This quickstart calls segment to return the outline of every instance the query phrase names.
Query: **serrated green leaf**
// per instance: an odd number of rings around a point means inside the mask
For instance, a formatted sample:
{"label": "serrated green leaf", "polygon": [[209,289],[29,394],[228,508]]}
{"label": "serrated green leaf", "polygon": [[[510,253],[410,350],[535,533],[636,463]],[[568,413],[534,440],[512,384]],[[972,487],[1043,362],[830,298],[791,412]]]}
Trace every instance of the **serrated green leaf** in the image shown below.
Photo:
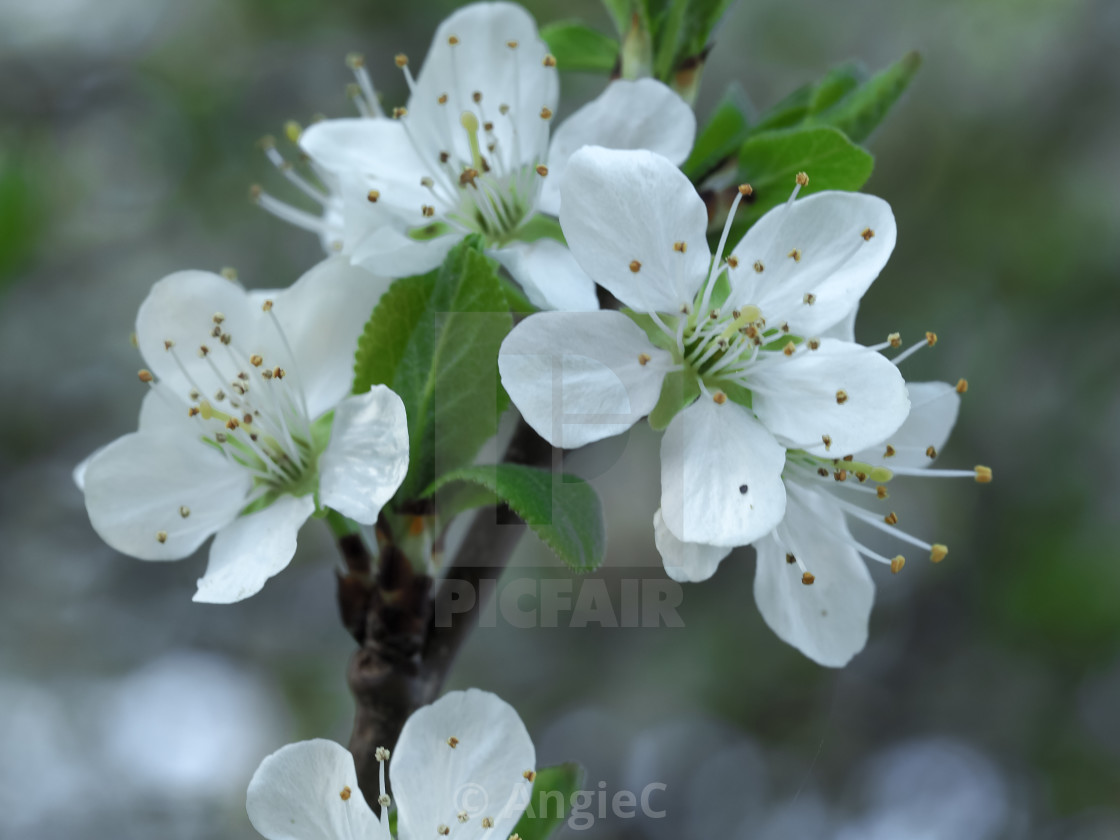
{"label": "serrated green leaf", "polygon": [[809,183],[799,194],[804,195],[823,190],[857,191],[869,179],[873,166],[873,156],[853,143],[838,129],[820,127],[767,132],[750,136],[740,150],[738,179],[753,187],[752,202],[740,204],[729,242],[737,242],[748,228],[768,210],[786,201],[794,188],[796,173],[803,171],[809,175]]}
{"label": "serrated green leaf", "polygon": [[557,475],[550,471],[516,464],[467,466],[444,474],[423,493],[428,496],[453,482],[469,482],[484,488],[508,505],[570,568],[580,573],[591,571],[601,565],[605,556],[606,532],[601,502],[594,488],[584,480],[567,474]]}
{"label": "serrated green leaf", "polygon": [[508,404],[508,397],[498,383],[496,362],[498,347],[512,326],[506,293],[499,279],[497,262],[483,255],[478,237],[470,237],[451,251],[443,265],[429,274],[397,281],[380,301],[359,340],[355,363],[355,392],[362,393],[374,384],[387,384],[403,399],[409,421],[410,468],[396,498],[403,500],[414,498],[439,475],[471,462],[481,445],[496,433],[498,417]]}
{"label": "serrated green leaf", "polygon": [[746,138],[749,128],[745,93],[736,83],[731,84],[697,136],[691,153],[681,169],[694,183],[698,183],[738,150]]}
{"label": "serrated green leaf", "polygon": [[550,51],[557,61],[557,68],[562,71],[576,71],[610,73],[615,69],[619,58],[620,45],[617,40],[578,22],[557,22],[543,27],[540,31],[540,36],[548,45]]}
{"label": "serrated green leaf", "polygon": [[657,431],[664,430],[678,413],[693,402],[700,394],[700,388],[695,374],[689,370],[672,372],[667,375],[663,383],[658,402],[648,416],[650,427]]}
{"label": "serrated green leaf", "polygon": [[566,821],[573,799],[573,795],[581,789],[584,773],[583,768],[573,762],[538,770],[533,785],[529,806],[513,832],[523,840],[546,840]]}
{"label": "serrated green leaf", "polygon": [[827,125],[839,129],[855,142],[863,142],[879,124],[909,85],[921,64],[921,55],[916,52],[911,52],[894,64],[874,76],[864,84],[848,93],[829,107],[812,114],[806,120],[806,125]]}

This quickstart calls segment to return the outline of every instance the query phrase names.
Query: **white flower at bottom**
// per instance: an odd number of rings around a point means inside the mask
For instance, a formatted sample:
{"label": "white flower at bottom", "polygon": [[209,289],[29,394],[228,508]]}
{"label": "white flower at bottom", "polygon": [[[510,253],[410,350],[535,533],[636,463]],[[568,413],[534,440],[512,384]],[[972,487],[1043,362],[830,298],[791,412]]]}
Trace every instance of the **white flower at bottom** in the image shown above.
{"label": "white flower at bottom", "polygon": [[385,794],[386,763],[397,810],[399,837],[414,840],[443,837],[500,840],[509,836],[529,802],[535,765],[535,747],[515,710],[494,694],[475,689],[451,693],[411,714],[391,755],[379,749],[381,776],[377,800],[382,805],[380,818],[372,811],[358,786],[353,758],[346,749],[331,741],[315,740],[287,745],[263,761],[251,780],[247,795],[247,811],[254,828],[269,840],[389,840],[389,797]]}
{"label": "white flower at bottom", "polygon": [[[339,194],[326,201],[324,220],[307,218],[305,226],[320,230],[328,220],[341,218],[340,247],[353,261],[381,274],[404,276],[432,270],[464,235],[482,235],[489,253],[508,269],[535,305],[545,309],[590,310],[599,308],[593,284],[561,242],[546,237],[529,241],[523,230],[539,211],[555,217],[561,208],[560,181],[570,156],[583,145],[655,149],[680,164],[689,155],[695,134],[695,117],[690,107],[666,85],[651,79],[613,81],[596,100],[576,111],[549,137],[560,90],[556,65],[528,12],[514,3],[484,1],[460,8],[438,26],[421,71],[413,78],[406,56],[396,57],[411,92],[406,108],[395,109],[396,119],[377,116],[320,121],[307,129],[300,138],[301,147]],[[272,211],[300,225],[300,218],[268,204]],[[436,225],[438,235],[412,235]],[[363,69],[359,78],[372,90]]]}
{"label": "white flower at bottom", "polygon": [[409,460],[405,409],[396,394],[381,385],[362,395],[348,397],[356,339],[387,283],[336,258],[318,265],[285,291],[249,292],[222,276],[200,271],[177,272],[156,283],[139,310],[136,326],[137,344],[148,366],[139,377],[151,387],[141,407],[139,429],[98,450],[74,471],[93,527],[111,547],[140,559],[162,561],[186,558],[213,534],[208,570],[199,581],[195,601],[226,603],[241,600],[259,591],[267,579],[287,566],[295,552],[297,531],[320,504],[366,524],[372,522],[403,480]]}
{"label": "white flower at bottom", "polygon": [[[928,543],[896,527],[897,515],[888,509],[878,512],[850,500],[860,497],[882,503],[888,496],[885,484],[897,476],[972,477],[982,482],[991,479],[989,470],[933,470],[928,468],[948,438],[957,416],[959,405],[957,388],[942,382],[908,384],[912,410],[907,420],[882,446],[834,459],[790,451],[783,475],[787,497],[785,516],[774,530],[754,542],[758,559],[753,593],[762,616],[778,636],[821,665],[841,667],[866,644],[869,616],[874,598],[874,585],[863,558],[883,563],[897,573],[906,562],[901,555],[888,559],[867,547],[850,533],[848,520],[859,521],[929,553],[935,563],[947,556],[946,546]],[[659,510],[654,519],[656,543],[669,575],[679,581],[700,581],[712,576],[731,548],[678,541],[665,527]]]}

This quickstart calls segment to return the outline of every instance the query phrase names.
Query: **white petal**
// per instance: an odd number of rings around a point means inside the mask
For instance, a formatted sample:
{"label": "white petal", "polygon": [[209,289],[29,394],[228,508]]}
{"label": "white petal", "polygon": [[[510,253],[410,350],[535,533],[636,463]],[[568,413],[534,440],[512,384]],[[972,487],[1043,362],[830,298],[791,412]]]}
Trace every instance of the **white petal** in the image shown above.
{"label": "white petal", "polygon": [[[468,4],[445,19],[437,30],[409,101],[406,119],[413,137],[426,146],[424,151],[435,162],[441,149],[464,161],[471,160],[466,131],[458,123],[463,110],[473,111],[481,124],[491,120],[497,146],[492,155],[500,158],[508,169],[510,165],[533,164],[544,158],[550,122],[540,117],[542,107],[555,111],[558,95],[558,79],[556,69],[543,66],[547,48],[539,38],[534,20],[522,7],[508,2]],[[474,103],[474,93],[482,94],[480,103]],[[447,94],[446,104],[439,104],[439,97]],[[506,114],[500,114],[501,105],[509,106]],[[517,141],[514,137],[513,125],[517,125]],[[456,45],[448,42],[454,36]]]}
{"label": "white petal", "polygon": [[407,277],[425,273],[440,266],[449,252],[463,237],[459,234],[450,234],[427,240],[416,240],[391,227],[380,227],[355,245],[351,258],[355,264],[382,276],[394,278]]}
{"label": "white petal", "polygon": [[[309,127],[300,138],[300,145],[316,163],[334,176],[346,198],[346,216],[366,217],[358,223],[370,230],[381,225],[391,216],[409,225],[421,225],[429,221],[422,214],[422,206],[435,203],[432,194],[421,182],[424,177],[437,178],[441,175],[437,153],[429,161],[421,157],[402,121],[386,119],[353,118],[322,121]],[[377,202],[369,202],[370,189],[378,192]],[[348,232],[351,239],[355,231],[352,227]]]}
{"label": "white petal", "polygon": [[[960,398],[953,385],[941,382],[906,383],[911,405],[908,417],[898,430],[885,438],[885,445],[877,445],[856,453],[855,459],[887,466],[922,467],[929,466],[934,459],[927,454],[928,447],[932,446],[936,452],[940,452],[949,437],[958,415]],[[886,444],[891,444],[896,454],[885,458]]]}
{"label": "white petal", "polygon": [[592,311],[600,309],[594,283],[580,267],[567,247],[554,240],[546,238],[530,243],[514,242],[509,246],[491,251],[490,255],[499,260],[522,287],[531,303],[541,309],[567,311]]}
{"label": "white petal", "polygon": [[512,330],[500,347],[498,363],[503,385],[528,424],[555,447],[575,448],[625,431],[655,407],[666,372],[673,362],[670,354],[653,346],[644,332],[622,313],[610,311],[580,313],[550,312],[531,315]]}
{"label": "white petal", "polygon": [[[739,265],[730,272],[732,290],[729,301],[738,305],[757,304],[770,323],[789,322],[793,333],[807,337],[818,336],[848,315],[885,265],[896,242],[895,220],[888,204],[877,197],[857,193],[825,191],[774,208],[764,215],[747,233],[733,251]],[[806,293],[814,295],[812,304],[805,303]],[[867,229],[875,234],[868,240],[863,237]],[[796,251],[799,259],[789,256]],[[757,272],[756,263],[764,268]]]}
{"label": "white petal", "polygon": [[311,495],[300,497],[284,495],[265,508],[238,518],[219,531],[211,545],[209,561],[205,575],[198,580],[198,588],[193,601],[207,603],[233,603],[243,600],[259,591],[268,579],[287,567],[295,553],[297,533],[316,507]]}
{"label": "white petal", "polygon": [[[246,807],[250,821],[255,829],[268,840],[390,840],[388,824],[380,822],[368,805],[358,785],[353,759],[347,750],[334,742],[318,739],[285,746],[262,761],[249,784]],[[371,798],[376,798],[377,792],[370,792]]]}
{"label": "white petal", "polygon": [[106,543],[118,551],[143,560],[177,560],[191,555],[208,537],[234,519],[244,504],[251,485],[250,474],[213,448],[197,440],[174,434],[157,435],[138,432],[123,436],[91,456],[83,473],[86,506],[93,528]]}
{"label": "white petal", "polygon": [[[821,665],[840,668],[863,648],[867,641],[869,616],[874,598],[874,584],[863,560],[851,545],[843,514],[825,494],[793,486],[790,491],[785,519],[775,532],[756,542],[758,560],[754,588],[756,602],[765,620],[778,636]],[[799,565],[787,562],[787,552],[802,561],[815,579],[811,585],[804,585]]]}
{"label": "white petal", "polygon": [[715,573],[721,561],[730,554],[732,547],[716,546],[697,543],[686,543],[679,540],[670,532],[665,524],[660,509],[654,515],[654,534],[656,546],[661,556],[668,576],[674,580],[681,582],[697,582],[707,580]]}
{"label": "white petal", "polygon": [[[180,271],[167,276],[155,283],[138,311],[136,326],[137,341],[141,354],[156,377],[182,400],[187,400],[195,382],[205,395],[229,386],[228,378],[236,374],[225,369],[230,367],[228,357],[220,353],[222,345],[210,332],[216,327],[213,317],[219,313],[224,317],[219,329],[243,341],[256,335],[259,327],[259,306],[254,309],[243,287],[219,275],[201,271]],[[199,356],[200,346],[207,346],[212,352],[210,358],[226,372],[219,379],[207,361]],[[164,342],[172,342],[170,350]],[[176,363],[176,356],[183,367]]]}
{"label": "white petal", "polygon": [[409,442],[405,407],[399,396],[383,384],[362,395],[350,397],[339,404],[335,412],[330,442],[320,459],[320,503],[362,524],[374,524],[382,507],[391,498],[405,477],[409,460]]}
{"label": "white petal", "polygon": [[647,151],[620,151],[588,146],[572,155],[560,188],[563,198],[560,221],[570,249],[583,269],[627,306],[638,311],[677,313],[683,304],[690,304],[709,271],[710,255],[706,239],[707,210],[688,178],[666,159]]}
{"label": "white petal", "polygon": [[[789,448],[801,448],[813,454],[841,457],[885,439],[899,428],[908,415],[909,407],[905,383],[896,366],[880,354],[856,344],[824,338],[816,351],[801,349],[790,358],[777,354],[750,369],[754,411],[765,426]],[[827,434],[832,444],[827,448],[822,440]]]}
{"label": "white petal", "polygon": [[856,343],[855,334],[855,322],[858,315],[859,308],[857,303],[847,315],[835,324],[820,333],[820,338],[833,338],[847,342]]}
{"label": "white petal", "polygon": [[676,165],[683,163],[691,150],[696,134],[696,121],[692,108],[667,86],[658,81],[646,78],[634,81],[618,80],[611,82],[599,97],[580,108],[559,126],[553,134],[548,157],[549,176],[544,180],[538,206],[544,212],[558,216],[561,199],[559,185],[569,158],[584,145],[594,145],[612,149],[646,149],[661,155]]}
{"label": "white petal", "polygon": [[138,431],[156,433],[180,433],[187,437],[199,435],[199,427],[197,419],[189,416],[188,411],[189,404],[172,390],[165,381],[151,385],[142,402],[138,422]]}
{"label": "white petal", "polygon": [[786,452],[747,409],[729,401],[719,404],[703,394],[697,401],[674,417],[664,435],[661,447],[662,516],[668,529],[680,541],[728,547],[744,545],[773,529],[781,519],[785,508],[785,486],[781,479]]}
{"label": "white petal", "polygon": [[313,419],[332,408],[350,392],[357,341],[374,308],[391,281],[350,263],[343,257],[334,257],[323,261],[306,273],[288,289],[276,294],[272,311],[278,320],[296,358],[293,362],[281,363],[282,367],[297,366],[307,403],[309,416]]}
{"label": "white petal", "polygon": [[[535,769],[535,748],[515,709],[493,694],[472,689],[464,692],[450,692],[436,702],[413,713],[404,726],[389,765],[390,780],[399,813],[399,833],[401,840],[425,840],[436,837],[439,826],[448,826],[458,840],[507,838],[526,807],[531,784],[521,774]],[[481,820],[488,816],[493,822],[492,828],[482,828]],[[456,817],[460,811],[466,811],[469,819],[461,824]],[[449,738],[458,739],[455,748],[448,745]]]}

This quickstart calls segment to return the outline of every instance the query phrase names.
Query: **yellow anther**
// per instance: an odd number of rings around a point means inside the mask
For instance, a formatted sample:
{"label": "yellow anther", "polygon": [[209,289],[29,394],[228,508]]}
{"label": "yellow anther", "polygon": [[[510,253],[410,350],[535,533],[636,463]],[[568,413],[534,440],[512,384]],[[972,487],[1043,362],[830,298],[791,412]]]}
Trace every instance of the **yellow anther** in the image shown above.
{"label": "yellow anther", "polygon": [[643,366],[647,365],[651,359],[649,355],[645,353],[640,353],[638,357],[639,365]]}
{"label": "yellow anther", "polygon": [[900,333],[894,332],[888,335],[887,339],[891,347],[897,348],[901,346],[901,338]]}
{"label": "yellow anther", "polygon": [[375,753],[375,760],[382,763],[389,760],[391,753],[387,748],[381,746],[376,748]]}
{"label": "yellow anther", "polygon": [[188,416],[193,417],[197,416],[201,413],[199,408],[196,406],[192,406],[188,408]]}
{"label": "yellow anther", "polygon": [[801,580],[804,585],[812,585],[815,580],[815,576],[807,571],[803,573]]}
{"label": "yellow anther", "polygon": [[548,67],[557,67],[557,61],[555,57],[551,54],[546,54],[542,62],[543,66]]}
{"label": "yellow anther", "polygon": [[258,354],[253,354],[250,358],[251,364],[255,367],[260,367],[263,362],[263,357]]}
{"label": "yellow anther", "polygon": [[629,268],[631,272],[636,273],[640,271],[642,265],[640,261],[636,260],[632,260],[629,264]]}
{"label": "yellow anther", "polygon": [[472,167],[468,167],[460,174],[459,179],[460,186],[464,187],[468,185],[475,186],[475,182],[479,175],[478,170]]}
{"label": "yellow anther", "polygon": [[483,817],[481,821],[481,828],[488,829],[493,827],[493,818],[489,817]]}
{"label": "yellow anther", "polygon": [[471,97],[473,102],[477,104],[481,102],[483,97],[481,91],[474,91]]}
{"label": "yellow anther", "polygon": [[966,379],[962,378],[958,380],[958,381],[955,387],[956,392],[959,394],[963,394],[967,392],[968,388],[968,383]]}
{"label": "yellow anther", "polygon": [[863,239],[867,241],[874,237],[875,233],[871,228],[867,227],[860,234]]}
{"label": "yellow anther", "polygon": [[293,120],[285,121],[284,128],[284,132],[287,139],[293,144],[297,144],[301,137],[302,133],[302,128],[300,124]]}
{"label": "yellow anther", "polygon": [[543,177],[547,176],[549,172],[548,167],[542,164],[538,164],[535,168],[535,170],[539,176]]}
{"label": "yellow anther", "polygon": [[530,769],[523,771],[522,775],[525,780],[530,782],[534,782],[537,775],[536,771]]}
{"label": "yellow anther", "polygon": [[895,525],[899,521],[898,517],[896,513],[892,511],[884,517],[884,522],[889,525]]}
{"label": "yellow anther", "polygon": [[445,105],[448,101],[448,96],[445,92],[438,97],[437,102],[441,105]]}
{"label": "yellow anther", "polygon": [[797,185],[803,187],[807,186],[809,182],[809,178],[807,174],[803,171],[796,174],[795,179]]}
{"label": "yellow anther", "polygon": [[948,550],[947,546],[940,544],[934,544],[931,548],[930,560],[934,563],[939,563],[947,557]]}
{"label": "yellow anther", "polygon": [[506,43],[507,47],[511,49],[515,49],[519,46],[519,42],[515,40],[511,40]]}
{"label": "yellow anther", "polygon": [[406,54],[400,53],[394,57],[394,61],[395,65],[399,68],[403,68],[407,66],[409,62]]}
{"label": "yellow anther", "polygon": [[847,402],[848,398],[847,392],[841,389],[836,391],[835,397],[837,404],[843,404]]}
{"label": "yellow anther", "polygon": [[738,258],[733,255],[727,258],[727,265],[732,269],[736,269],[739,264]]}
{"label": "yellow anther", "polygon": [[435,207],[428,205],[423,205],[421,209],[422,215],[427,218],[433,217],[435,213]]}
{"label": "yellow anther", "polygon": [[792,356],[795,351],[796,347],[795,343],[791,339],[783,348],[782,352],[787,356]]}
{"label": "yellow anther", "polygon": [[896,450],[891,444],[887,444],[885,450],[884,457],[892,457],[896,454]]}
{"label": "yellow anther", "polygon": [[713,395],[712,399],[716,404],[721,405],[727,402],[727,397],[725,393],[721,391],[716,391]]}
{"label": "yellow anther", "polygon": [[167,531],[157,531],[156,536],[157,541],[161,544],[167,543],[168,536]]}
{"label": "yellow anther", "polygon": [[460,742],[457,737],[452,736],[448,738],[446,742],[449,747],[453,749],[457,747]]}
{"label": "yellow anther", "polygon": [[836,471],[833,475],[834,479],[838,482],[842,482],[847,480],[848,475],[847,470],[841,469]]}
{"label": "yellow anther", "polygon": [[808,346],[810,350],[815,351],[819,349],[820,345],[820,340],[815,338],[808,341]]}
{"label": "yellow anther", "polygon": [[979,483],[990,483],[993,479],[993,474],[992,469],[986,466],[978,465],[975,468],[976,481]]}
{"label": "yellow anther", "polygon": [[271,311],[273,307],[273,301],[270,299],[263,301],[262,307],[262,311],[267,312]]}
{"label": "yellow anther", "polygon": [[785,559],[787,564],[791,565],[796,562],[796,558],[794,554],[787,552],[785,555]]}
{"label": "yellow anther", "polygon": [[803,303],[807,305],[811,305],[816,301],[816,296],[812,293],[805,293],[803,299]]}
{"label": "yellow anther", "polygon": [[552,110],[546,106],[541,108],[540,114],[540,118],[544,120],[549,120],[553,115]]}
{"label": "yellow anther", "polygon": [[925,335],[928,346],[932,347],[936,344],[938,339],[937,334],[933,332],[927,331]]}
{"label": "yellow anther", "polygon": [[876,487],[876,494],[878,499],[883,500],[888,499],[888,492],[885,486],[880,485]]}
{"label": "yellow anther", "polygon": [[145,369],[138,370],[138,377],[141,382],[146,383],[152,383],[154,380],[154,376],[149,370]]}
{"label": "yellow anther", "polygon": [[455,35],[451,35],[448,39],[448,44],[452,46],[456,46],[460,43],[460,39]]}
{"label": "yellow anther", "polygon": [[904,568],[906,561],[904,556],[898,555],[893,558],[890,562],[890,566],[892,574],[897,574]]}
{"label": "yellow anther", "polygon": [[796,249],[791,250],[787,256],[792,259],[796,262],[800,262],[802,254],[800,250],[795,248]]}
{"label": "yellow anther", "polygon": [[683,254],[687,252],[687,243],[683,241],[676,241],[673,245],[673,251]]}
{"label": "yellow anther", "polygon": [[347,66],[351,69],[357,69],[364,66],[364,57],[362,54],[354,52],[347,55],[345,59]]}
{"label": "yellow anther", "polygon": [[462,824],[467,822],[469,819],[469,815],[464,811],[460,811],[457,815],[458,822]]}
{"label": "yellow anther", "polygon": [[825,445],[826,451],[831,449],[832,440],[830,436],[825,433],[822,437],[822,441]]}
{"label": "yellow anther", "polygon": [[350,786],[344,786],[340,792],[340,797],[343,801],[347,801],[351,798],[352,792]]}
{"label": "yellow anther", "polygon": [[400,119],[408,114],[407,108],[398,106],[394,108],[392,114],[394,119]]}
{"label": "yellow anther", "polygon": [[448,826],[442,824],[437,827],[437,833],[442,836],[446,836],[449,834],[450,830]]}
{"label": "yellow anther", "polygon": [[179,511],[180,516],[185,519],[189,517],[191,513],[190,507],[186,506],[180,506]]}
{"label": "yellow anther", "polygon": [[753,193],[753,187],[749,183],[745,183],[738,186],[738,192],[744,197],[750,197]]}
{"label": "yellow anther", "polygon": [[754,270],[758,273],[762,273],[764,270],[764,265],[761,260],[756,260],[753,265]]}

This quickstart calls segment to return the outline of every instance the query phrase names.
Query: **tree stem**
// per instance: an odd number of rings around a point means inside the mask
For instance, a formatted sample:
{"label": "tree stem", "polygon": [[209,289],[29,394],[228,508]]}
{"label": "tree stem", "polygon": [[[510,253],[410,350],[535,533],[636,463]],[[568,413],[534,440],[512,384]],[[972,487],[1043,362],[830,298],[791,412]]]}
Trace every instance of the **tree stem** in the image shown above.
{"label": "tree stem", "polygon": [[[500,576],[526,528],[503,506],[478,510],[454,560],[437,585],[429,577],[415,572],[409,559],[389,541],[383,544],[375,575],[373,560],[359,537],[341,537],[338,541],[349,571],[338,576],[338,598],[341,621],[360,645],[348,668],[348,682],[356,702],[355,720],[349,747],[357,768],[359,785],[371,803],[375,798],[370,792],[378,790],[378,764],[373,754],[379,745],[392,749],[406,720],[414,710],[435,700],[457,655],[476,625],[484,605],[479,581]],[[543,467],[552,465],[555,451],[521,420],[506,451],[504,462]],[[452,592],[468,589],[475,597],[468,610],[444,616],[433,607]]]}

